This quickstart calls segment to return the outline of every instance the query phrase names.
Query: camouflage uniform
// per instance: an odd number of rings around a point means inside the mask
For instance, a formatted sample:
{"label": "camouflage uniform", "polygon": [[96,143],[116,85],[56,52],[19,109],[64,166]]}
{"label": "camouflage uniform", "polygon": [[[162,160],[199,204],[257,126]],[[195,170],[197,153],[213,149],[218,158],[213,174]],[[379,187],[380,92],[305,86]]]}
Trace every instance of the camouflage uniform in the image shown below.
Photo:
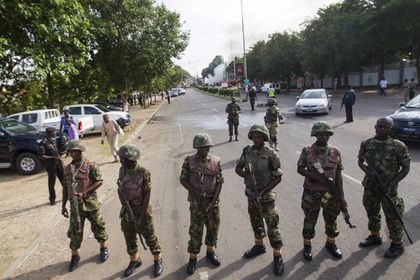
{"label": "camouflage uniform", "polygon": [[190,226],[189,230],[190,238],[188,245],[188,252],[192,254],[199,254],[202,243],[203,227],[205,224],[207,231],[205,239],[205,244],[208,246],[216,246],[217,242],[220,223],[220,204],[218,199],[211,210],[208,213],[204,212],[213,199],[216,186],[224,183],[224,181],[219,158],[209,154],[205,160],[199,158],[197,154],[195,154],[185,158],[182,168],[180,179],[187,181],[194,187],[200,190],[199,178],[201,174],[197,173],[197,171],[204,173],[202,186],[207,194],[205,197],[198,197],[189,193],[188,200],[190,203]]}
{"label": "camouflage uniform", "polygon": [[[119,173],[119,178],[123,190],[126,194],[136,219],[140,218],[142,206],[141,204],[143,197],[146,192],[150,192],[151,188],[151,175],[149,171],[137,164],[133,169],[126,169],[121,166]],[[139,227],[139,232],[144,238],[153,255],[158,255],[161,251],[157,236],[155,234],[153,223],[152,214],[153,212],[150,203],[147,208],[147,211],[143,217]],[[137,239],[137,233],[132,222],[129,219],[127,212],[123,207],[120,212],[121,226],[126,242],[127,252],[130,255],[134,255],[138,252]]]}
{"label": "camouflage uniform", "polygon": [[279,121],[283,119],[282,115],[279,108],[277,107],[277,103],[275,99],[271,98],[269,100],[268,98],[268,103],[269,107],[267,108],[265,117],[264,118],[265,124],[269,131],[270,137],[270,143],[278,144],[277,143],[277,130],[279,123]]}
{"label": "camouflage uniform", "polygon": [[[91,224],[91,229],[97,242],[103,243],[109,238],[105,230],[105,223],[100,213],[100,204],[97,197],[97,193],[94,192],[83,198],[83,200],[79,202],[79,212],[81,221],[82,229],[79,233],[77,230],[78,226],[75,210],[72,203],[70,214],[70,226],[68,232],[68,237],[71,239],[69,248],[74,251],[80,248],[83,237],[83,230],[85,219],[89,220]],[[64,168],[64,176],[65,184],[64,188],[67,190],[69,199],[71,200],[73,196],[71,187],[72,181],[71,165],[75,165],[75,169],[77,172],[75,178],[78,184],[75,192],[85,193],[87,187],[98,181],[102,181],[102,177],[99,169],[97,165],[83,158],[82,160],[77,162],[73,161]]]}
{"label": "camouflage uniform", "polygon": [[275,206],[276,192],[273,190],[263,193],[261,197],[260,206],[258,204],[253,198],[254,192],[260,190],[272,181],[273,177],[283,176],[282,175],[280,160],[279,156],[272,148],[264,146],[260,151],[254,149],[254,145],[245,147],[241,156],[237,163],[238,168],[245,169],[245,173],[250,173],[249,167],[249,163],[253,164],[255,178],[257,182],[258,190],[254,189],[251,182],[245,180],[244,182],[246,186],[245,193],[248,199],[248,211],[251,223],[254,233],[255,239],[259,240],[263,239],[266,235],[264,224],[264,219],[267,227],[267,232],[271,246],[275,249],[280,249],[283,245],[279,227],[279,216]]}
{"label": "camouflage uniform", "polygon": [[[302,199],[301,206],[305,216],[303,228],[302,232],[303,238],[309,240],[315,238],[315,227],[321,207],[322,207],[325,224],[325,232],[328,237],[334,237],[338,236],[336,219],[340,213],[340,204],[332,198],[328,191],[328,187],[326,184],[322,184],[312,181],[310,178],[306,177],[303,185],[304,189]],[[344,170],[341,161],[341,155],[338,149],[329,145],[326,147],[319,147],[315,142],[313,145],[303,148],[297,165],[303,167],[310,171],[317,172],[313,165],[315,162],[320,161],[323,168],[329,177],[335,179],[337,170]]]}
{"label": "camouflage uniform", "polygon": [[[410,159],[406,145],[400,141],[389,137],[386,141],[379,141],[374,138],[367,139],[361,143],[358,158],[362,160],[366,157],[378,173],[385,185],[389,183],[398,173],[401,167],[409,167],[410,163]],[[366,175],[363,181],[364,190],[363,203],[369,219],[368,228],[371,232],[380,232],[381,224],[381,220],[380,211],[381,205],[384,212],[391,240],[398,241],[402,240],[403,230],[401,225],[393,215],[390,205],[383,195],[378,184]],[[390,191],[390,197],[402,217],[404,211],[404,203],[402,198],[398,196],[397,185]]]}
{"label": "camouflage uniform", "polygon": [[235,135],[238,136],[239,116],[238,112],[242,111],[238,103],[237,105],[237,100],[234,96],[234,98],[232,98],[232,102],[227,105],[226,109],[226,113],[228,113],[228,117],[229,132],[229,136],[232,136],[233,134],[233,130],[235,130]]}

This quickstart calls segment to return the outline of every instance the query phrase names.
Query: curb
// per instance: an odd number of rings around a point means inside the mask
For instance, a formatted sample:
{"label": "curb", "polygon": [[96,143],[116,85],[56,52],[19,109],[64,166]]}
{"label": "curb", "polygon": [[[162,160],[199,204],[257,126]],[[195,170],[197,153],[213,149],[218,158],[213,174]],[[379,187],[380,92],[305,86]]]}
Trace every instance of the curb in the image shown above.
{"label": "curb", "polygon": [[[50,229],[57,225],[60,220],[63,216],[61,214],[57,214],[31,244],[18,259],[14,261],[1,277],[0,279],[10,279],[10,276],[14,274],[27,260],[37,248],[39,244],[45,237],[49,232]],[[165,102],[161,102],[159,106],[155,110],[150,117],[145,120],[123,144],[128,143],[134,140],[134,137],[138,137],[138,133],[140,133],[148,123],[152,120],[159,110],[164,103]],[[102,206],[107,197],[109,192],[105,191],[103,195],[99,199]]]}

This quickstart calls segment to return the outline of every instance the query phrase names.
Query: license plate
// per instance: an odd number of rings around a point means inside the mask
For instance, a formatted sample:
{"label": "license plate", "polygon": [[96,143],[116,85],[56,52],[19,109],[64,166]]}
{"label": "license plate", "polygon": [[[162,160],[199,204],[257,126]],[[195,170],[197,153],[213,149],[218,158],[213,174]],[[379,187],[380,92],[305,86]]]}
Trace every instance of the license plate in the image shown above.
{"label": "license plate", "polygon": [[403,128],[404,131],[410,132],[414,132],[417,130],[414,128]]}

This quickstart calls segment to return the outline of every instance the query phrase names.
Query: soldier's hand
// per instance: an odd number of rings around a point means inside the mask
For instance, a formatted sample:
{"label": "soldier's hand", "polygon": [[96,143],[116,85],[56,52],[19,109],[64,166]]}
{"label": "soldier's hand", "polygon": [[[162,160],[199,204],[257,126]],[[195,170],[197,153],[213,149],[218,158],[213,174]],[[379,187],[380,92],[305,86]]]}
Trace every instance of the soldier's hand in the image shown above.
{"label": "soldier's hand", "polygon": [[69,216],[68,211],[66,207],[63,207],[62,210],[62,215],[66,218],[70,217]]}
{"label": "soldier's hand", "polygon": [[83,193],[75,193],[75,197],[76,196],[78,200],[82,200],[83,196]]}
{"label": "soldier's hand", "polygon": [[342,209],[347,209],[348,206],[346,201],[344,199],[340,201],[342,202],[340,204]]}

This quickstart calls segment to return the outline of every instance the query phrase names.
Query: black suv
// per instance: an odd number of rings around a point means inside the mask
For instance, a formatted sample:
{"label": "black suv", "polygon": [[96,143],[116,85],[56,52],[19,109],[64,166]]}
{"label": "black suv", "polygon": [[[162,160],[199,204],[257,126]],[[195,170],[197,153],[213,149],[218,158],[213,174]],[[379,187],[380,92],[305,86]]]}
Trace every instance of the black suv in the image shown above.
{"label": "black suv", "polygon": [[[42,162],[40,158],[40,148],[41,142],[45,137],[45,132],[37,132],[36,129],[29,125],[12,119],[0,119],[0,168],[10,168],[17,169],[20,174],[29,175],[37,173],[42,167]],[[59,132],[56,138],[58,147],[60,154],[64,154],[68,143],[68,138],[66,135]]]}

